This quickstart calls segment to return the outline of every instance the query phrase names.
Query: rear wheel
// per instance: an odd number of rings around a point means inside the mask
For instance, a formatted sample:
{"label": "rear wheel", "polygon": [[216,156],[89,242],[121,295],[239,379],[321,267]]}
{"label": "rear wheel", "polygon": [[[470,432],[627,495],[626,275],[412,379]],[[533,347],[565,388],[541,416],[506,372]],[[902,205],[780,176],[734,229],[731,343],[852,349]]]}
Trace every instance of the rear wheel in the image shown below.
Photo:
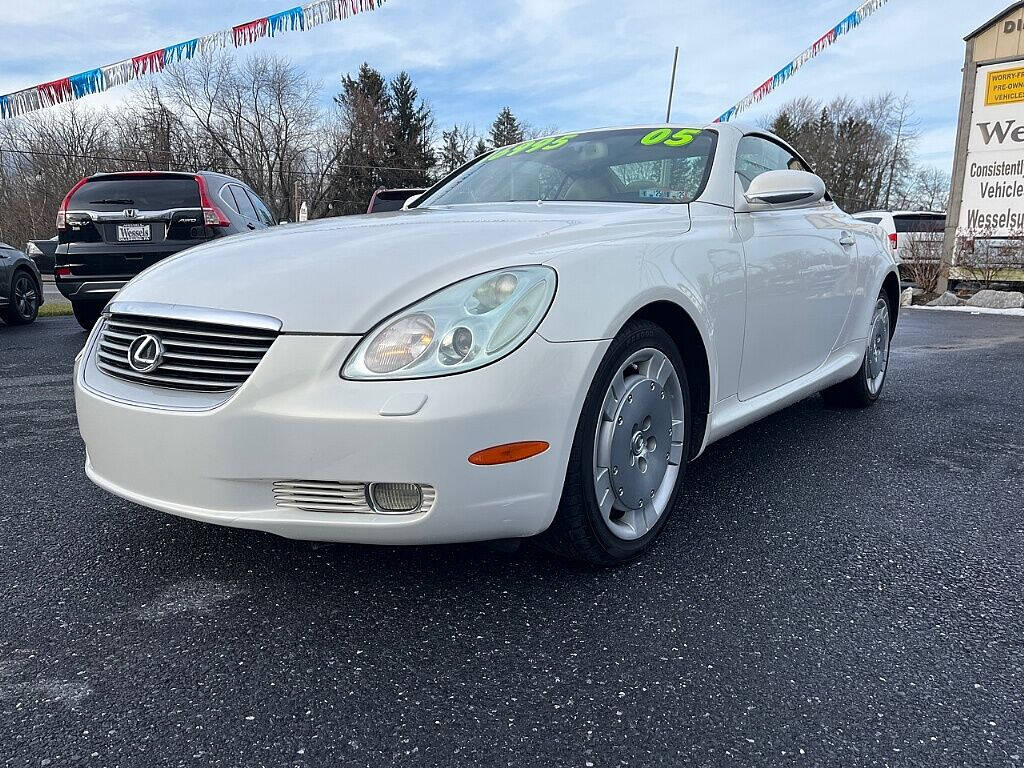
{"label": "rear wheel", "polygon": [[863,408],[874,404],[879,399],[886,376],[889,356],[891,335],[891,318],[888,299],[884,289],[875,303],[864,359],[860,368],[854,376],[822,391],[822,397],[829,406],[844,408]]}
{"label": "rear wheel", "polygon": [[94,327],[100,316],[105,306],[105,302],[89,301],[72,301],[72,306],[74,315],[79,324],[86,330],[90,330]]}
{"label": "rear wheel", "polygon": [[672,339],[661,327],[647,321],[635,321],[626,326],[612,344],[591,385],[576,432],[561,500],[554,522],[541,539],[551,549],[568,557],[602,565],[614,565],[634,560],[649,549],[666,523],[685,473],[690,437],[690,410],[689,387],[683,362]]}
{"label": "rear wheel", "polygon": [[5,321],[12,325],[28,324],[34,321],[38,315],[39,303],[39,290],[34,278],[27,271],[19,270],[14,275],[9,303],[3,313]]}

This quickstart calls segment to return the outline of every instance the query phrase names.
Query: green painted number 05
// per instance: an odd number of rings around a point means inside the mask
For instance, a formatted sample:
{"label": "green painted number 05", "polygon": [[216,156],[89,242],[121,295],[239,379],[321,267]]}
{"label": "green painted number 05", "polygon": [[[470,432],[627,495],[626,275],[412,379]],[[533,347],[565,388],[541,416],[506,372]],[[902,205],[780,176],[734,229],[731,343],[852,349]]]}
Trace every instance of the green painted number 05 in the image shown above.
{"label": "green painted number 05", "polygon": [[671,147],[680,147],[688,145],[700,132],[700,130],[694,129],[682,129],[674,132],[669,128],[660,128],[652,131],[641,139],[641,144],[647,146],[653,146],[661,144]]}

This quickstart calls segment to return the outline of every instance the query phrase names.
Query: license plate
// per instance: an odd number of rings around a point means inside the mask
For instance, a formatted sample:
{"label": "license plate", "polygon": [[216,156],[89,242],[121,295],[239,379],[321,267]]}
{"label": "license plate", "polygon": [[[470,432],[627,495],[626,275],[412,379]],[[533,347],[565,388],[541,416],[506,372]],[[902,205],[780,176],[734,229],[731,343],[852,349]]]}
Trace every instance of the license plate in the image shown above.
{"label": "license plate", "polygon": [[151,237],[150,228],[150,224],[120,224],[117,228],[117,237],[118,241],[126,241],[130,242],[135,241],[149,241]]}

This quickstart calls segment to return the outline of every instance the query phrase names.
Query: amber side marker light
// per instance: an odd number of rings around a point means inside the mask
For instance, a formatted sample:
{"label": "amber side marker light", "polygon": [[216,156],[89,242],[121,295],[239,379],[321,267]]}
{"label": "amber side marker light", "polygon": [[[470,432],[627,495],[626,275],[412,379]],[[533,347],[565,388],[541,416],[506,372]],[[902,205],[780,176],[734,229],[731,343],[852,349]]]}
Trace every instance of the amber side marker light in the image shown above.
{"label": "amber side marker light", "polygon": [[528,441],[506,444],[492,447],[476,452],[469,457],[469,463],[476,465],[493,465],[516,462],[541,454],[549,448],[549,443],[541,441]]}

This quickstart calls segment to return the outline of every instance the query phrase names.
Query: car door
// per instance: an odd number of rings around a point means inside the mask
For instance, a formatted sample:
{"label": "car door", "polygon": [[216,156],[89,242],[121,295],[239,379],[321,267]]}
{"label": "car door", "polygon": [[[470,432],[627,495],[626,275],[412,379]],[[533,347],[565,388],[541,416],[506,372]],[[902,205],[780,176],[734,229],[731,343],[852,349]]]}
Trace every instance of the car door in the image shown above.
{"label": "car door", "polygon": [[[856,283],[856,249],[854,237],[843,226],[849,218],[829,200],[807,206],[751,211],[738,210],[736,216],[745,256],[747,297],[745,331],[740,375],[739,398],[746,401],[816,370],[835,347],[849,312]],[[736,163],[737,201],[743,201],[742,194],[757,175],[772,170],[808,170],[802,160],[786,148],[764,136],[748,135],[739,142]]]}

